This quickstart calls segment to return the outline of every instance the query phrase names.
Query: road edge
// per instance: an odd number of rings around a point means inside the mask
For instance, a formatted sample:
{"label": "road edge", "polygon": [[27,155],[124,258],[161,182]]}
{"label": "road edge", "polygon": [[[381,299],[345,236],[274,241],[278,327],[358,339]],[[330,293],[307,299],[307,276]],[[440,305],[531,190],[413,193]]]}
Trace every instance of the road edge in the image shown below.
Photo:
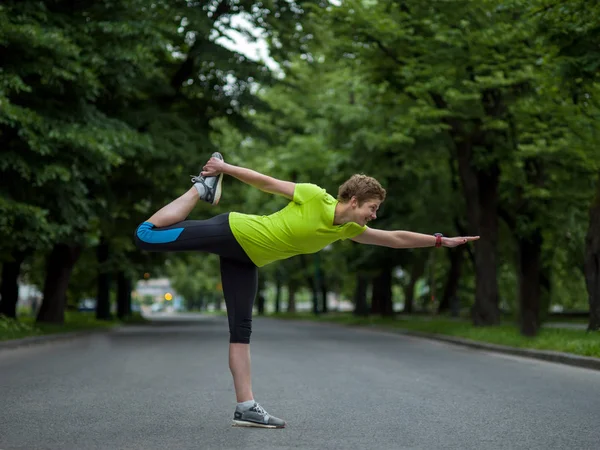
{"label": "road edge", "polygon": [[391,332],[397,334],[444,342],[456,345],[482,350],[489,351],[557,363],[596,370],[600,371],[600,358],[591,357],[562,352],[543,350],[539,350],[506,346],[470,340],[468,339],[436,334],[427,333],[403,329],[395,329],[375,328],[378,330]]}
{"label": "road edge", "polygon": [[[600,358],[591,357],[562,352],[543,350],[539,350],[506,346],[467,339],[452,336],[428,333],[399,328],[392,328],[375,325],[360,326],[339,324],[332,322],[318,322],[307,320],[284,319],[287,321],[295,321],[305,323],[332,325],[360,330],[367,330],[399,334],[419,338],[432,340],[475,349],[529,358],[600,371]],[[272,318],[278,320],[282,319]]]}
{"label": "road edge", "polygon": [[62,341],[97,334],[109,333],[121,327],[120,325],[106,329],[100,329],[86,330],[64,333],[58,333],[48,334],[17,339],[12,339],[0,341],[0,351],[5,350],[29,346],[39,345],[47,343]]}

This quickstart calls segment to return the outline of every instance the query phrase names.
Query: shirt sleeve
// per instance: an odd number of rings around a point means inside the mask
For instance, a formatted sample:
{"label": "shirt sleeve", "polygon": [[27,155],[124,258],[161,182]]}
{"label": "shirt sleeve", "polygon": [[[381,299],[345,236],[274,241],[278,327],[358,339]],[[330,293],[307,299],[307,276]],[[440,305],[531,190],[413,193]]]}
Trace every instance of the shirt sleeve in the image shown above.
{"label": "shirt sleeve", "polygon": [[316,185],[308,183],[297,183],[294,190],[293,201],[298,204],[303,204],[314,198],[319,195],[323,195],[325,192],[325,190]]}
{"label": "shirt sleeve", "polygon": [[341,234],[340,239],[341,240],[351,239],[363,233],[367,228],[367,226],[361,226],[358,224],[353,222],[349,222],[344,228]]}

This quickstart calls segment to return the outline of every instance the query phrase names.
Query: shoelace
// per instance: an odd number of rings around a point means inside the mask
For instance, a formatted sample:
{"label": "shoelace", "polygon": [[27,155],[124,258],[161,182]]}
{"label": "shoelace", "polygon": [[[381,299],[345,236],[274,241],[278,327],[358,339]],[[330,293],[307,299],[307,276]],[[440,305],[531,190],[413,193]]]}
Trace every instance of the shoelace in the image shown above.
{"label": "shoelace", "polygon": [[268,415],[268,413],[257,403],[256,402],[254,406],[252,409],[256,412],[262,415]]}

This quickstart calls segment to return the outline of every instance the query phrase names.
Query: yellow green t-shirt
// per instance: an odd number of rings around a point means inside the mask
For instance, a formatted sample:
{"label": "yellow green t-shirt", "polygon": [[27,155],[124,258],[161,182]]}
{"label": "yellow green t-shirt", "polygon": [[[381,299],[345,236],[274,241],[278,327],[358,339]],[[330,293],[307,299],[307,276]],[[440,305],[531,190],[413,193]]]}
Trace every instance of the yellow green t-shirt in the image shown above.
{"label": "yellow green t-shirt", "polygon": [[338,201],[321,188],[313,184],[301,183],[296,184],[292,201],[284,208],[268,216],[251,215],[233,212],[229,214],[229,223],[234,236],[253,262],[260,267],[275,261],[285,259],[300,254],[308,254],[317,252],[335,241],[352,238],[362,233],[367,227],[351,222],[341,225],[333,225],[336,205]]}

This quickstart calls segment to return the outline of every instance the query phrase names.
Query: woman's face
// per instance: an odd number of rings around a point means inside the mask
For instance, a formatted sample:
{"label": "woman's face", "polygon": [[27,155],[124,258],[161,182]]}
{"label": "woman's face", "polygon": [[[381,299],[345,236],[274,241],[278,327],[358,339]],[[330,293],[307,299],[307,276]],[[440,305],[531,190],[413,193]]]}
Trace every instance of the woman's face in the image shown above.
{"label": "woman's face", "polygon": [[377,219],[377,212],[381,204],[381,201],[377,199],[370,199],[363,202],[360,206],[358,202],[353,196],[352,202],[353,200],[354,221],[360,225],[363,226],[372,220]]}

